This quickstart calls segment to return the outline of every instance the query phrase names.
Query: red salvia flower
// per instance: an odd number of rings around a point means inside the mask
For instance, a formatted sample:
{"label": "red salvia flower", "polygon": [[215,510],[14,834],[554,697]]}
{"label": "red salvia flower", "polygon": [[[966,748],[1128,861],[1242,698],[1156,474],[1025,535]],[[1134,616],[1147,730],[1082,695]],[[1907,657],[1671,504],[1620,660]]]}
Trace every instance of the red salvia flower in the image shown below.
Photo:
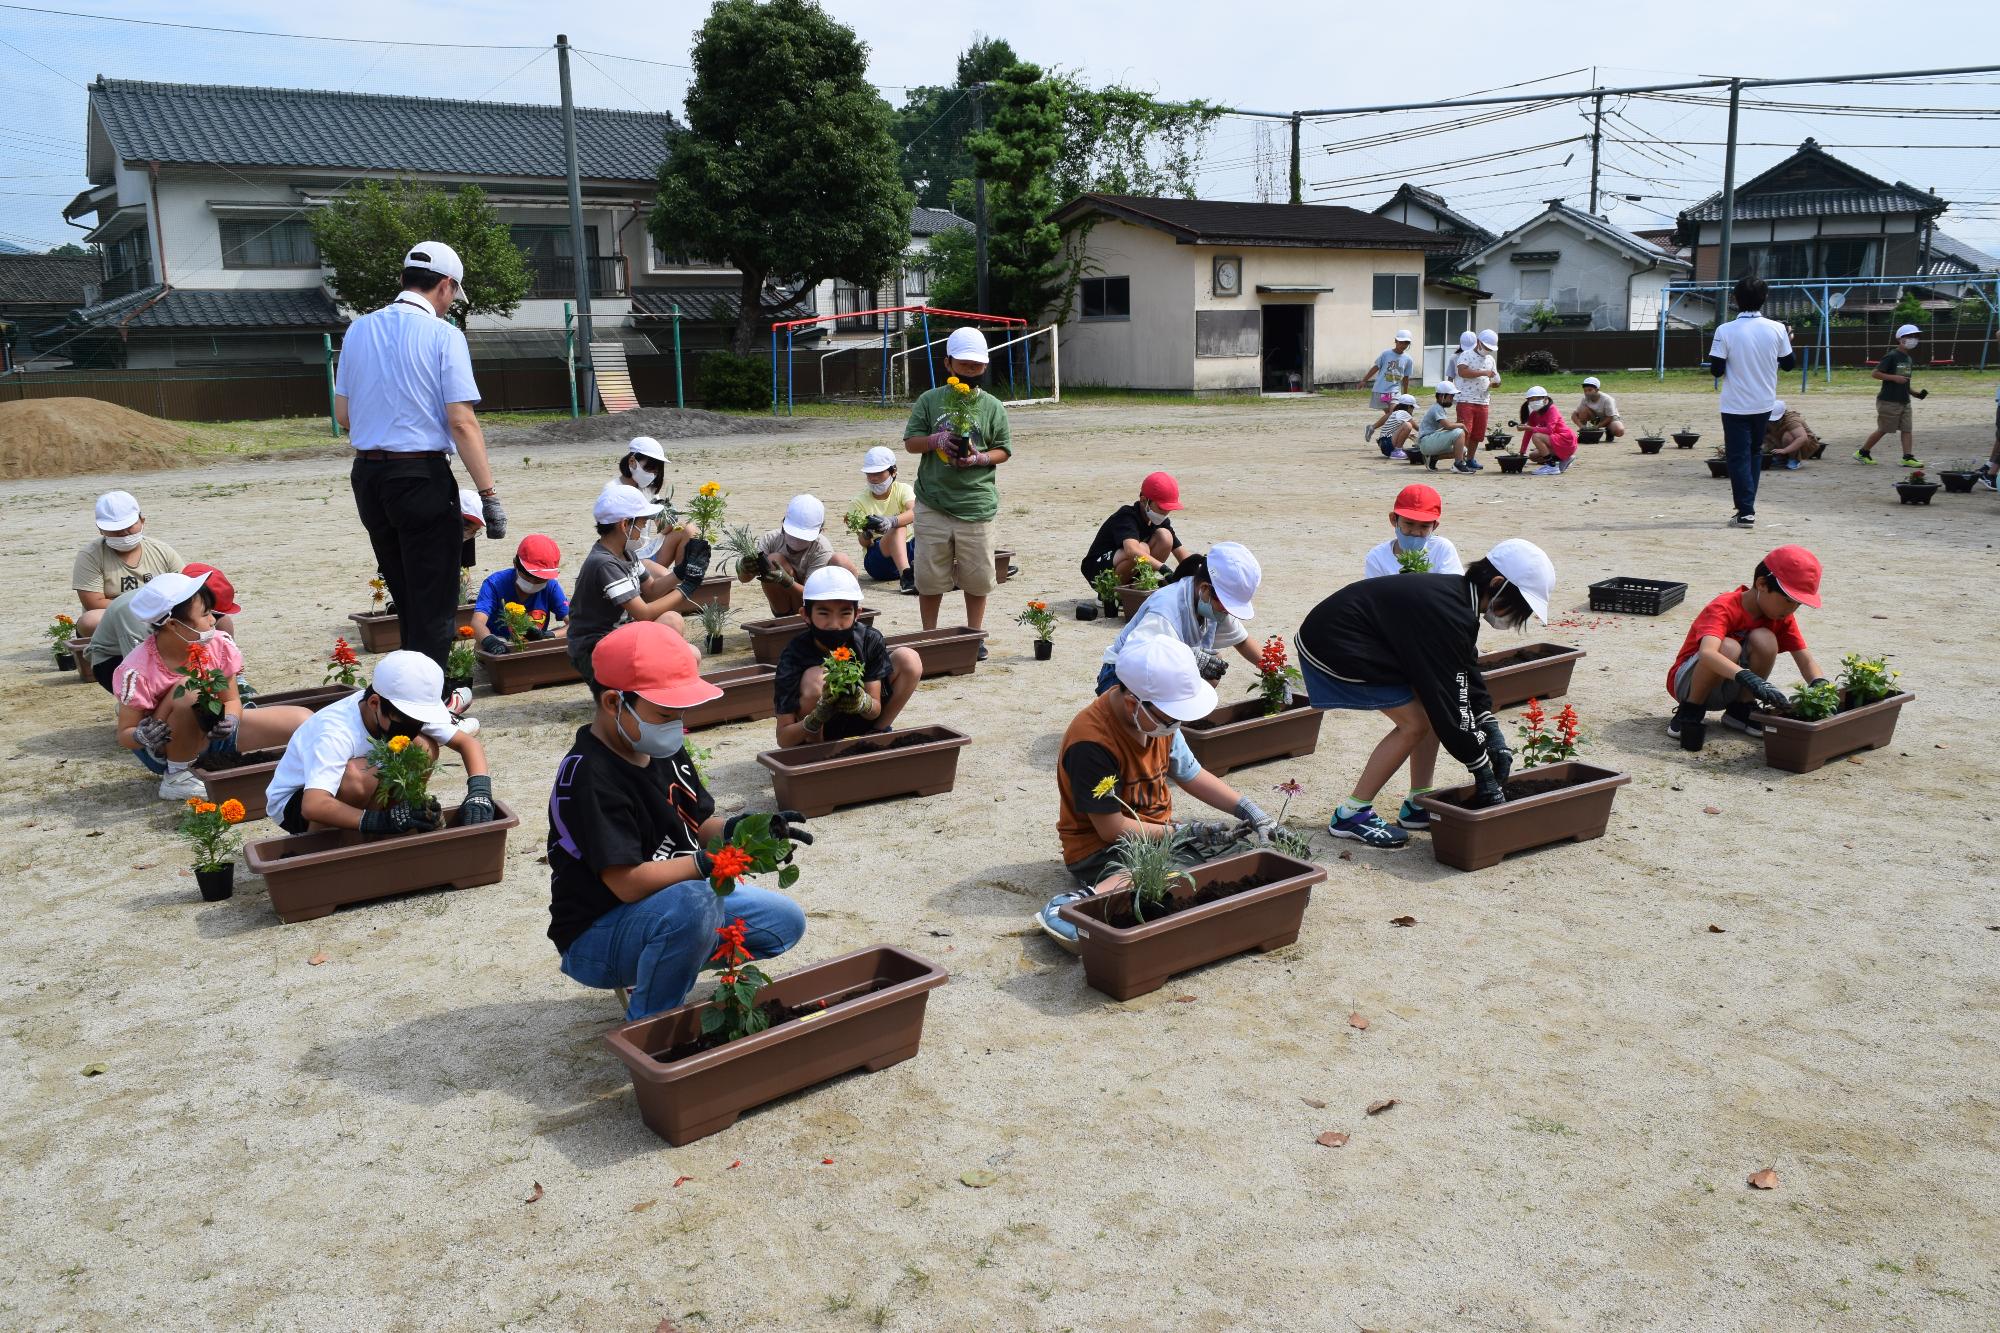
{"label": "red salvia flower", "polygon": [[1578,718],[1573,706],[1565,705],[1557,719],[1557,728],[1561,739],[1566,746],[1574,746],[1579,732]]}
{"label": "red salvia flower", "polygon": [[1545,714],[1538,699],[1530,698],[1524,714],[1525,720],[1531,734],[1540,732],[1545,718]]}
{"label": "red salvia flower", "polygon": [[750,854],[741,848],[733,845],[726,845],[714,854],[711,880],[718,881],[738,878],[750,869],[753,859]]}
{"label": "red salvia flower", "polygon": [[722,942],[710,961],[719,960],[734,952],[748,952],[745,948],[745,940],[747,929],[744,919],[739,917],[732,922],[717,928],[717,934]]}
{"label": "red salvia flower", "polygon": [[201,643],[188,644],[186,651],[185,668],[187,672],[192,673],[203,669],[207,664],[207,646]]}
{"label": "red salvia flower", "polygon": [[359,664],[359,660],[353,650],[344,637],[338,637],[331,655],[331,661],[336,664],[346,666]]}

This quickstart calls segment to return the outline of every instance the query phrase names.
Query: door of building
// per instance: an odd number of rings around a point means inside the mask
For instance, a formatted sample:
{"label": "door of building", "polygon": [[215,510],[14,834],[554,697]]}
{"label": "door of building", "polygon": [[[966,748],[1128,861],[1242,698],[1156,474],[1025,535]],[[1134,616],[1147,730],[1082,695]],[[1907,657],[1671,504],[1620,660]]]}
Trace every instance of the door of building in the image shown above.
{"label": "door of building", "polygon": [[1312,306],[1303,302],[1262,305],[1262,345],[1263,351],[1262,390],[1268,393],[1303,393],[1312,391]]}
{"label": "door of building", "polygon": [[1420,370],[1425,385],[1434,385],[1445,376],[1445,368],[1457,350],[1459,336],[1470,329],[1471,313],[1470,309],[1446,307],[1426,310],[1424,346]]}

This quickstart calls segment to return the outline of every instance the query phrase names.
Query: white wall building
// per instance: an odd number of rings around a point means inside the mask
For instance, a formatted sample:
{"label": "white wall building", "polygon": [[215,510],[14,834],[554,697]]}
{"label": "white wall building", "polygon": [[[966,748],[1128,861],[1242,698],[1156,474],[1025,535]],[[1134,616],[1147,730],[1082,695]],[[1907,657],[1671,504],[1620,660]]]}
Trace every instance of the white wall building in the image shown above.
{"label": "white wall building", "polygon": [[1557,198],[1542,211],[1466,257],[1460,267],[1494,296],[1479,305],[1479,324],[1505,333],[1526,330],[1531,314],[1543,306],[1555,310],[1558,328],[1613,330],[1653,327],[1665,284],[1689,277],[1690,263],[1602,219],[1573,208]]}

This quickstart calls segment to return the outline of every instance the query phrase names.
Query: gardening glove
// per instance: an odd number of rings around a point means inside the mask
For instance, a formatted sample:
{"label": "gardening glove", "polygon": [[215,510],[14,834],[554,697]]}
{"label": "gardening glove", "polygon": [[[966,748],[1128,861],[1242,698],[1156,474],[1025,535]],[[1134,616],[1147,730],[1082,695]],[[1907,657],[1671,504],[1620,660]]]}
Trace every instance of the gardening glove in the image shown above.
{"label": "gardening glove", "polygon": [[1223,849],[1238,840],[1238,826],[1233,823],[1217,821],[1177,821],[1169,826],[1173,833],[1185,839],[1186,847],[1192,852],[1204,855]]}
{"label": "gardening glove", "polygon": [[509,641],[495,634],[488,633],[479,643],[479,649],[491,655],[505,655],[509,650],[510,646]]}
{"label": "gardening glove", "polygon": [[157,759],[163,759],[172,735],[171,726],[165,721],[155,717],[149,717],[135,726],[135,737],[145,751]]}
{"label": "gardening glove", "polygon": [[1914,391],[1913,396],[1918,399],[1927,399],[1928,395],[1928,389]]}
{"label": "gardening glove", "polygon": [[1467,803],[1469,808],[1477,809],[1504,803],[1505,799],[1503,780],[1494,773],[1493,765],[1489,763],[1474,771],[1475,792]]}
{"label": "gardening glove", "polygon": [[1480,714],[1479,724],[1484,734],[1486,753],[1495,777],[1496,784],[1504,785],[1512,770],[1515,753],[1509,745],[1497,719],[1490,712]]}
{"label": "gardening glove", "polygon": [[210,745],[221,745],[235,733],[240,722],[240,715],[224,712],[209,729]]}
{"label": "gardening glove", "polygon": [[833,705],[823,696],[811,711],[801,719],[801,724],[808,732],[819,733],[823,730],[833,711]]}
{"label": "gardening glove", "polygon": [[508,516],[497,494],[482,496],[482,513],[485,525],[485,536],[494,539],[505,538]]}
{"label": "gardening glove", "polygon": [[1212,684],[1220,680],[1228,669],[1229,663],[1217,654],[1198,651],[1196,655],[1201,679]]}
{"label": "gardening glove", "polygon": [[1788,702],[1784,691],[1747,667],[1736,673],[1735,680],[1738,685],[1753,696],[1757,702],[1773,709],[1782,709]]}
{"label": "gardening glove", "polygon": [[698,536],[689,538],[683,550],[681,559],[674,571],[684,585],[691,580],[698,585],[706,576],[712,557],[712,545]]}
{"label": "gardening glove", "polygon": [[460,807],[458,822],[460,827],[490,823],[495,817],[490,775],[469,776],[466,785],[466,796]]}
{"label": "gardening glove", "polygon": [[[815,836],[803,827],[807,817],[795,810],[780,810],[772,814],[769,827],[772,836],[800,845],[812,845]],[[739,814],[726,820],[723,831],[723,841],[731,841],[738,826],[747,815]],[[789,850],[783,859],[789,861],[791,856]]]}
{"label": "gardening glove", "polygon": [[834,702],[834,708],[839,712],[852,715],[861,714],[866,710],[869,702],[865,692],[857,692],[853,694],[843,696]]}
{"label": "gardening glove", "polygon": [[1817,687],[1827,685],[1831,683],[1829,679],[1823,676],[1818,676],[1808,682],[1809,687]]}
{"label": "gardening glove", "polygon": [[888,522],[884,516],[877,514],[867,516],[864,525],[864,532],[871,537],[878,536],[887,530]]}
{"label": "gardening glove", "polygon": [[1278,829],[1277,821],[1267,814],[1248,797],[1241,797],[1233,811],[1261,844],[1268,844]]}
{"label": "gardening glove", "polygon": [[950,426],[946,423],[938,427],[926,440],[931,450],[941,453],[947,453],[952,434]]}
{"label": "gardening glove", "polygon": [[371,809],[363,812],[360,828],[361,833],[375,835],[399,835],[414,832],[429,832],[437,826],[428,811],[416,809],[406,802],[398,802],[386,809]]}

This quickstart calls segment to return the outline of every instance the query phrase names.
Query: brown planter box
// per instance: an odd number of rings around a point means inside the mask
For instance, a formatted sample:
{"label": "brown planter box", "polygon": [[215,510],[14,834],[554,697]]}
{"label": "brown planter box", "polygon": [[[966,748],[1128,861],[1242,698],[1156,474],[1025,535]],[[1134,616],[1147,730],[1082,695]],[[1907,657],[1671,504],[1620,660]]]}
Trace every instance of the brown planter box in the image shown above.
{"label": "brown planter box", "polygon": [[475,649],[475,656],[484,669],[488,682],[497,694],[505,695],[522,692],[542,686],[580,682],[581,677],[569,656],[566,637],[536,642],[531,646],[502,654],[493,654],[481,649]]}
{"label": "brown planter box", "polygon": [[1565,695],[1570,684],[1575,663],[1587,655],[1585,651],[1551,643],[1537,643],[1523,647],[1482,654],[1477,661],[1494,709],[1510,708],[1533,699],[1546,699]]}
{"label": "brown planter box", "polygon": [[1617,788],[1630,782],[1630,775],[1575,761],[1515,771],[1511,779],[1555,778],[1576,784],[1481,809],[1468,809],[1457,803],[1471,798],[1477,788],[1471,784],[1414,797],[1416,803],[1432,814],[1431,841],[1436,861],[1463,870],[1478,870],[1497,864],[1508,854],[1565,841],[1584,841],[1603,836]]}
{"label": "brown planter box", "polygon": [[[763,619],[744,622],[742,627],[750,638],[754,662],[775,666],[792,639],[808,627],[804,615]],[[857,624],[872,624],[878,614],[876,608],[864,608],[857,614]]]}
{"label": "brown planter box", "polygon": [[[1197,887],[1251,877],[1267,880],[1261,887],[1126,929],[1106,924],[1129,905],[1131,890],[1095,895],[1058,909],[1061,916],[1076,926],[1087,984],[1121,1002],[1157,989],[1172,975],[1251,949],[1266,953],[1296,940],[1313,885],[1326,879],[1325,869],[1270,850],[1258,850],[1189,868]],[[1171,892],[1181,901],[1193,896],[1196,890],[1182,884]]]}
{"label": "brown planter box", "polygon": [[[770,771],[779,807],[798,810],[810,817],[821,817],[842,806],[909,795],[929,796],[950,791],[954,784],[959,750],[972,739],[950,727],[935,725],[893,731],[885,735],[853,738],[760,753],[756,761]],[[884,744],[914,737],[923,737],[925,743],[886,748]]]}
{"label": "brown planter box", "polygon": [[703,679],[723,690],[721,698],[682,711],[682,723],[690,731],[732,722],[772,718],[775,714],[774,682],[776,669],[766,664],[703,672]]}
{"label": "brown planter box", "polygon": [[1814,771],[1831,760],[1860,750],[1881,748],[1891,741],[1901,708],[1915,697],[1911,692],[1901,692],[1872,704],[1813,722],[1769,714],[1761,715],[1766,763],[1782,770],[1799,773]]}
{"label": "brown planter box", "polygon": [[605,1034],[605,1042],[630,1070],[641,1115],[646,1125],[672,1145],[681,1146],[731,1126],[744,1111],[856,1069],[877,1072],[914,1056],[920,1046],[928,992],[949,980],[945,970],[903,949],[881,946],[852,953],[778,978],[759,992],[759,1000],[797,1008],[825,1000],[824,1016],[792,1021],[670,1063],[660,1058],[675,1047],[698,1038],[705,999],[625,1024]]}
{"label": "brown planter box", "polygon": [[[397,650],[402,646],[400,620],[398,616],[380,613],[354,613],[347,618],[356,625],[360,641],[359,650],[371,653],[385,653]],[[475,607],[470,602],[458,606],[455,628],[470,627]]]}
{"label": "brown planter box", "polygon": [[246,708],[289,706],[303,707],[315,712],[359,690],[359,686],[353,687],[334,684],[260,694],[245,703]]}
{"label": "brown planter box", "polygon": [[917,631],[884,637],[890,649],[905,646],[915,649],[922,662],[922,679],[941,676],[974,674],[979,651],[987,636],[986,631],[960,627]]}
{"label": "brown planter box", "polygon": [[207,789],[207,799],[218,804],[234,798],[244,805],[247,820],[262,818],[266,813],[266,791],[285,748],[278,748],[250,752],[242,757],[256,761],[231,768],[211,770],[198,759],[191,768]]}
{"label": "brown planter box", "polygon": [[[507,833],[521,823],[518,813],[496,797],[493,822],[383,838],[366,837],[355,830],[321,830],[254,841],[245,846],[246,868],[265,879],[272,907],[282,922],[293,923],[328,916],[336,907],[433,887],[469,888],[499,883],[503,877]],[[447,823],[458,813],[455,806],[445,812]]]}
{"label": "brown planter box", "polygon": [[90,637],[73,637],[69,642],[69,650],[74,658],[74,671],[79,679],[87,683],[96,683],[88,656],[90,643]]}
{"label": "brown planter box", "polygon": [[1147,598],[1158,589],[1144,590],[1128,584],[1117,587],[1117,594],[1121,615],[1128,620],[1132,618]]}
{"label": "brown planter box", "polygon": [[1298,758],[1315,752],[1324,713],[1300,699],[1276,714],[1265,715],[1262,697],[1220,707],[1202,720],[1183,724],[1183,738],[1204,769],[1219,776],[1236,768],[1283,757]]}
{"label": "brown planter box", "polygon": [[698,606],[715,605],[727,609],[731,603],[731,589],[735,581],[728,574],[710,574],[704,578],[691,599]]}
{"label": "brown planter box", "polygon": [[995,553],[995,563],[996,581],[1000,583],[1006,583],[1011,577],[1011,571],[1014,561],[1014,551],[1006,549],[997,549]]}

